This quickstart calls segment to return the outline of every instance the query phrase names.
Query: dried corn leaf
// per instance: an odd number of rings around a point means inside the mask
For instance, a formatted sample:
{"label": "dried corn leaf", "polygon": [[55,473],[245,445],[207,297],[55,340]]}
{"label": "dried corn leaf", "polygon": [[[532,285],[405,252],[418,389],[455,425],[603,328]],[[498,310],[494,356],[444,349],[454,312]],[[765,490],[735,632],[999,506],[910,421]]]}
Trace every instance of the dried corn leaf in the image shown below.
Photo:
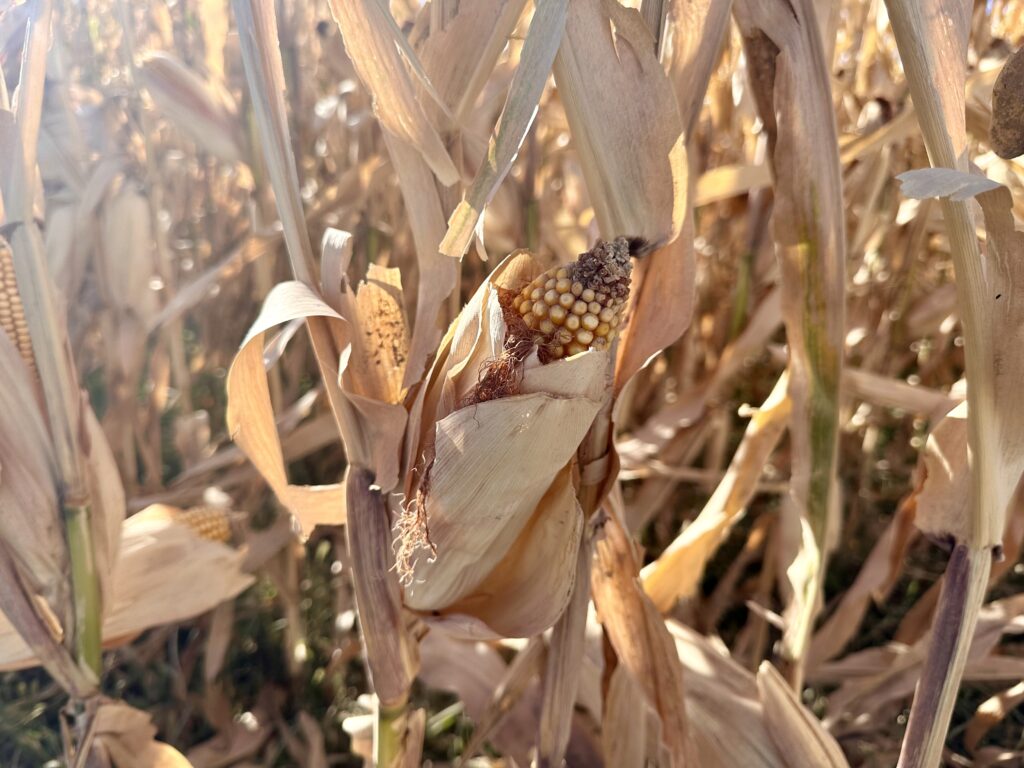
{"label": "dried corn leaf", "polygon": [[[178,129],[203,149],[228,163],[240,162],[243,155],[241,138],[238,133],[239,119],[236,107],[226,91],[205,80],[173,55],[162,51],[151,51],[143,55],[138,71],[141,83],[148,91],[158,109]],[[210,28],[204,16],[202,30],[207,33]]]}
{"label": "dried corn leaf", "polygon": [[308,532],[318,524],[341,524],[345,518],[344,488],[339,484],[320,486],[289,485],[279,437],[275,423],[266,372],[263,361],[264,336],[272,327],[300,318],[320,317],[331,318],[340,323],[341,317],[306,286],[296,281],[277,285],[268,296],[259,316],[247,335],[228,372],[226,388],[228,397],[227,424],[232,438],[243,450],[274,491],[281,503],[293,513]]}
{"label": "dried corn leaf", "polygon": [[817,607],[827,553],[836,531],[838,500],[835,480],[838,432],[839,391],[844,339],[845,243],[842,186],[828,67],[812,1],[765,3],[738,0],[735,13],[743,35],[754,95],[768,135],[775,190],[772,230],[781,267],[784,317],[790,356],[789,396],[792,406],[790,433],[793,447],[788,534],[791,550],[782,554],[790,594],[782,654],[798,663],[805,653]]}
{"label": "dried corn leaf", "polygon": [[693,597],[703,577],[706,566],[737,521],[741,519],[754,492],[763,467],[780,439],[790,416],[790,404],[786,394],[787,378],[784,373],[762,406],[752,417],[741,442],[722,481],[696,519],[690,523],[658,558],[641,571],[644,590],[658,609],[664,612],[670,610],[677,600]]}
{"label": "dried corn leaf", "polygon": [[[449,218],[448,229],[439,249],[448,256],[459,257],[465,254],[481,216],[510,169],[537,113],[538,105],[561,41],[566,21],[567,0],[538,0],[534,13],[502,112],[488,145],[486,156],[466,196]],[[606,233],[612,237],[622,231]]]}
{"label": "dried corn leaf", "polygon": [[604,527],[605,537],[597,542],[597,553],[591,576],[594,602],[601,622],[621,665],[631,674],[643,691],[646,701],[661,719],[661,737],[668,750],[672,766],[694,766],[703,764],[696,757],[695,746],[688,722],[683,670],[670,634],[658,611],[644,593],[638,580],[639,564],[632,542],[616,518],[612,515]]}
{"label": "dried corn leaf", "polygon": [[757,685],[763,702],[767,728],[778,747],[780,754],[787,756],[787,764],[793,768],[847,768],[848,764],[837,742],[823,727],[818,719],[804,707],[794,692],[769,662],[762,662],[757,674]]}
{"label": "dried corn leaf", "polygon": [[266,0],[232,0],[245,70],[257,125],[264,150],[267,173],[271,181],[295,278],[308,285],[315,284],[315,266],[299,189],[298,174],[291,144],[284,100],[285,84],[274,5]]}
{"label": "dried corn leaf", "polygon": [[968,722],[964,734],[964,742],[970,752],[975,753],[981,740],[989,731],[1003,720],[1024,701],[1024,683],[1019,683],[994,695],[979,704],[975,713]]}
{"label": "dried corn leaf", "polygon": [[91,507],[90,523],[92,527],[93,555],[105,605],[111,593],[111,578],[119,553],[122,526],[126,512],[126,502],[124,489],[111,448],[91,408],[83,404],[84,429],[86,434],[85,448]]}
{"label": "dried corn leaf", "polygon": [[626,768],[644,768],[647,735],[646,728],[646,718],[641,715],[648,708],[642,692],[625,667],[617,666],[611,675],[605,700],[602,722],[602,749],[605,765]]}
{"label": "dried corn leaf", "polygon": [[450,186],[458,181],[459,175],[437,131],[419,102],[407,64],[418,70],[422,70],[398,29],[387,5],[379,0],[330,0],[331,11],[341,30],[349,57],[361,79],[373,98],[374,112],[384,129],[400,140],[416,148],[443,185]]}

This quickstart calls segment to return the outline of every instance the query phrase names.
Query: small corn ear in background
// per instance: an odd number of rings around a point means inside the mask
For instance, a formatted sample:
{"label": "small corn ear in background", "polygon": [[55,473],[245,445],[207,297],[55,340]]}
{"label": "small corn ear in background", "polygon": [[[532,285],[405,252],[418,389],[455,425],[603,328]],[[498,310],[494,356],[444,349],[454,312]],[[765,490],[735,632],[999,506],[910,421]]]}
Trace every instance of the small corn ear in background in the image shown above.
{"label": "small corn ear in background", "polygon": [[159,51],[150,51],[143,56],[138,71],[141,83],[149,93],[156,107],[181,131],[200,147],[226,162],[235,164],[243,158],[242,139],[239,129],[239,118],[237,108],[230,96],[223,88],[213,82],[205,80],[170,53]]}

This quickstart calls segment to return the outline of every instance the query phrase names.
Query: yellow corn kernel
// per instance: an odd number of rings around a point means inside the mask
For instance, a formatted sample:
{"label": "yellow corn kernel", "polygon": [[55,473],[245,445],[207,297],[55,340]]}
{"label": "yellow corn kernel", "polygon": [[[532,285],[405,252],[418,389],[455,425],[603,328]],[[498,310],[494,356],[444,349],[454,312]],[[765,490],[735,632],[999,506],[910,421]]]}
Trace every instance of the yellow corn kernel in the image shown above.
{"label": "yellow corn kernel", "polygon": [[31,340],[14,270],[13,255],[7,243],[0,239],[0,326],[18,350],[33,377],[38,374]]}
{"label": "yellow corn kernel", "polygon": [[186,525],[202,538],[211,541],[223,543],[228,543],[231,538],[231,529],[229,512],[219,507],[209,506],[197,506],[181,512],[175,515],[176,521]]}

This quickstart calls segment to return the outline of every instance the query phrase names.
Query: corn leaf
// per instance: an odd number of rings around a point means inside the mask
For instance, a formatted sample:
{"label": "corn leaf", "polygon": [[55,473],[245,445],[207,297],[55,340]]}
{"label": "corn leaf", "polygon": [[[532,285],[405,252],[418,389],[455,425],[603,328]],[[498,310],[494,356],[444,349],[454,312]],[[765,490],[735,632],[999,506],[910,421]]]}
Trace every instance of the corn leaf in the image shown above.
{"label": "corn leaf", "polygon": [[[790,504],[784,523],[789,550],[782,555],[790,595],[782,655],[796,664],[796,680],[817,610],[828,550],[838,530],[836,472],[839,394],[844,339],[845,245],[842,186],[828,67],[812,1],[759,3],[739,0],[734,7],[743,37],[754,94],[768,137],[775,187],[772,231],[781,268],[784,318],[789,350],[789,396],[792,407],[790,434],[793,446]],[[813,142],[815,153],[805,149]]]}

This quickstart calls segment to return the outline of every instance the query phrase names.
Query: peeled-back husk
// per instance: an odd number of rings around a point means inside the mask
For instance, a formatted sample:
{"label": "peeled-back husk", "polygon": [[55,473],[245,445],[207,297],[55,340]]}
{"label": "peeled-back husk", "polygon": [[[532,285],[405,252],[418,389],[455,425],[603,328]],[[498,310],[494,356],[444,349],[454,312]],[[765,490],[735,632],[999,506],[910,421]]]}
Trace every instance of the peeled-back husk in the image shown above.
{"label": "peeled-back husk", "polygon": [[417,470],[408,473],[407,500],[421,504],[436,557],[421,553],[413,564],[404,599],[410,609],[432,614],[435,620],[474,636],[526,636],[543,630],[557,619],[572,588],[582,515],[576,502],[571,469],[575,453],[597,413],[608,373],[608,354],[595,350],[542,366],[532,352],[525,361],[519,394],[464,406],[481,374],[481,366],[502,353],[506,329],[497,289],[516,289],[540,271],[529,255],[520,252],[505,259],[480,288],[449,331],[410,417],[408,464]]}

